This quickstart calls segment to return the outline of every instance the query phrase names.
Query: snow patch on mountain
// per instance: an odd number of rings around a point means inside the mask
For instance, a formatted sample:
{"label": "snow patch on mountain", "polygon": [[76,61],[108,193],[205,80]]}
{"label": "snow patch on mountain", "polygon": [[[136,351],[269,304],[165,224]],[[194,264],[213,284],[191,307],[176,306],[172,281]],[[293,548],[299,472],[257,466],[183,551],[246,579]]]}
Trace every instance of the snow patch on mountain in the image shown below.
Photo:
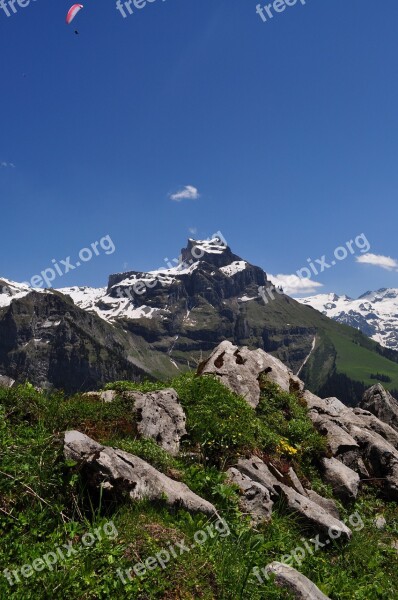
{"label": "snow patch on mountain", "polygon": [[219,271],[221,271],[226,275],[230,277],[241,271],[245,270],[247,265],[248,264],[244,261],[235,261],[230,264],[224,267],[220,267]]}
{"label": "snow patch on mountain", "polygon": [[94,310],[99,299],[106,295],[107,288],[102,288],[82,287],[74,286],[72,287],[59,289],[58,291],[66,295],[70,296],[75,304],[81,308],[89,311]]}
{"label": "snow patch on mountain", "polygon": [[217,237],[211,240],[195,240],[191,238],[188,241],[194,244],[196,248],[203,252],[205,254],[223,254],[226,250],[227,246],[221,242]]}
{"label": "snow patch on mountain", "polygon": [[195,263],[187,267],[184,263],[180,263],[178,266],[167,269],[162,269],[141,273],[137,273],[131,274],[117,284],[114,288],[122,288],[131,287],[141,282],[145,286],[150,287],[154,287],[158,281],[163,286],[170,286],[177,280],[178,276],[192,274],[198,267],[200,263]]}
{"label": "snow patch on mountain", "polygon": [[[29,285],[15,282],[4,278],[0,278],[0,308],[8,307],[14,299],[22,298],[34,290]],[[43,292],[46,290],[36,289],[33,291]]]}

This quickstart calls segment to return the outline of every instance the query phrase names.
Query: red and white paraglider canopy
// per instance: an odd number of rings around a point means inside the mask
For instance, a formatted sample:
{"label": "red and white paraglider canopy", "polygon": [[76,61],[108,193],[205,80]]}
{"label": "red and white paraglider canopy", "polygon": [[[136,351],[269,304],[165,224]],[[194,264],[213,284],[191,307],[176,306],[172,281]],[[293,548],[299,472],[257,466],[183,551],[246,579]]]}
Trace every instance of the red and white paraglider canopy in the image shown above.
{"label": "red and white paraglider canopy", "polygon": [[66,17],[66,23],[69,25],[71,23],[78,13],[83,7],[83,5],[79,4],[74,4],[69,10]]}

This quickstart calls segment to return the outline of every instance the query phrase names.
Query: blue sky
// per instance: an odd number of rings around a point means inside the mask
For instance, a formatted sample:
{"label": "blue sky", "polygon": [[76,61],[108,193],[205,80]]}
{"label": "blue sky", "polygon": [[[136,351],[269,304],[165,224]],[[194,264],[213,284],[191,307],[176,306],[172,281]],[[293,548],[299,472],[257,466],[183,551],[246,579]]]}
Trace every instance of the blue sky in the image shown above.
{"label": "blue sky", "polygon": [[[330,257],[335,249],[364,232],[373,255],[398,259],[397,234],[398,170],[398,3],[394,0],[377,3],[373,0],[307,0],[306,5],[296,4],[264,23],[256,12],[257,0],[155,0],[124,20],[112,0],[83,0],[84,8],[69,28],[64,21],[71,3],[64,0],[36,0],[8,18],[0,8],[1,87],[0,170],[1,236],[0,275],[22,282],[50,266],[52,259],[75,258],[79,250],[109,234],[117,248],[113,254],[102,254],[54,282],[55,287],[75,285],[105,285],[109,274],[127,269],[148,270],[164,265],[164,257],[176,258],[192,227],[200,239],[220,229],[235,253],[273,274],[290,274],[307,265],[307,258]],[[396,262],[388,268],[359,263],[351,255],[314,279],[324,285],[317,290],[358,295],[372,288],[398,286]],[[197,189],[199,197],[177,201],[169,198],[187,185]]]}

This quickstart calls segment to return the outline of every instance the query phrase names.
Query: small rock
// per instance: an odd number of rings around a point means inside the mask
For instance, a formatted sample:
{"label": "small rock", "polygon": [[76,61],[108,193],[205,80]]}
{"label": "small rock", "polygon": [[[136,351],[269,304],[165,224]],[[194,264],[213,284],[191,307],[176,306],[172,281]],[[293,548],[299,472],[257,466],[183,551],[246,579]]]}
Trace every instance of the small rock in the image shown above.
{"label": "small rock", "polygon": [[118,396],[118,392],[114,390],[106,390],[102,391],[92,391],[84,393],[83,396],[94,400],[101,401],[107,403],[113,402],[116,398]]}
{"label": "small rock", "polygon": [[101,392],[100,398],[103,402],[108,403],[109,403],[113,402],[116,398],[118,394],[115,390],[108,390]]}
{"label": "small rock", "polygon": [[278,562],[274,562],[266,567],[267,573],[275,575],[275,584],[279,587],[286,589],[292,596],[296,600],[331,600],[322,593],[317,586],[306,577],[290,566]]}
{"label": "small rock", "polygon": [[252,524],[255,526],[262,522],[271,520],[273,502],[269,490],[259,483],[255,482],[235,468],[230,468],[227,473],[230,482],[238,486],[242,495],[240,503],[242,511],[250,515]]}
{"label": "small rock", "polygon": [[15,380],[7,376],[4,376],[0,375],[0,388],[10,388],[14,386],[15,384]]}
{"label": "small rock", "polygon": [[278,484],[278,480],[270,471],[268,467],[260,458],[254,456],[249,459],[240,459],[236,466],[237,469],[252,480],[259,483],[267,489],[270,493],[271,497],[277,497],[277,493],[275,489],[275,485]]}
{"label": "small rock", "polygon": [[379,515],[381,516],[376,517],[374,521],[374,524],[377,529],[382,530],[386,528],[387,522],[383,515]]}
{"label": "small rock", "polygon": [[288,475],[288,479],[289,477],[292,486],[296,491],[304,496],[308,495],[307,494],[307,493],[300,481],[297,475],[291,466],[289,469]]}
{"label": "small rock", "polygon": [[347,501],[356,499],[359,490],[360,476],[354,471],[336,459],[334,458],[328,459],[323,457],[322,462],[324,470],[324,479],[331,485],[336,496],[341,499]]}
{"label": "small rock", "polygon": [[140,435],[145,438],[150,438],[154,440],[165,450],[175,457],[179,453],[181,438],[186,435],[186,417],[175,390],[170,388],[148,393],[129,392],[129,396],[134,399],[137,418],[137,428]]}
{"label": "small rock", "polygon": [[380,383],[378,383],[365,391],[360,406],[362,408],[369,411],[379,419],[395,429],[398,430],[398,401],[386,390],[383,387]]}
{"label": "small rock", "polygon": [[341,539],[349,540],[352,535],[351,530],[342,522],[334,517],[326,510],[316,503],[296,492],[292,489],[283,484],[275,486],[285,499],[289,508],[307,520],[319,532],[329,536],[331,531]]}
{"label": "small rock", "polygon": [[329,418],[323,415],[319,415],[317,412],[311,411],[309,415],[314,425],[321,434],[327,436],[328,445],[331,451],[333,456],[350,451],[358,449],[359,446],[355,440],[341,427],[334,422]]}
{"label": "small rock", "polygon": [[[123,392],[123,397],[128,398],[133,402],[136,415],[137,425],[137,431],[140,437],[153,439],[156,443],[173,456],[176,456],[179,452],[181,438],[186,435],[186,417],[175,390],[170,388],[152,392],[145,393],[132,391],[127,391]],[[106,390],[108,391],[87,392],[84,396],[103,402],[108,403],[113,402],[120,393],[114,390]]]}
{"label": "small rock", "polygon": [[371,476],[376,478],[383,482],[384,486],[384,492],[390,500],[398,500],[398,451],[380,435],[373,431],[371,432],[353,425],[350,429],[350,433],[358,442],[361,448],[362,455],[372,472]]}
{"label": "small rock", "polygon": [[314,502],[323,508],[328,512],[334,517],[340,521],[340,514],[336,504],[334,500],[322,497],[313,490],[307,488],[306,493],[307,495],[312,502]]}

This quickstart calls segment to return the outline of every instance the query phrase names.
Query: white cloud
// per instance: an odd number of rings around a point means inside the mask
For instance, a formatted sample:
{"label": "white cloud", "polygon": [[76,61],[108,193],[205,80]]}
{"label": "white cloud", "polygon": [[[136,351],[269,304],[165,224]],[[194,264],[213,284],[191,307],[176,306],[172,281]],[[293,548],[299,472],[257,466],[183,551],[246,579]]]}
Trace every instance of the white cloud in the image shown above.
{"label": "white cloud", "polygon": [[363,255],[356,258],[356,262],[363,264],[368,264],[376,266],[390,271],[393,270],[398,270],[398,260],[391,257],[369,253]]}
{"label": "white cloud", "polygon": [[176,192],[169,195],[169,198],[174,201],[179,202],[186,199],[191,200],[197,200],[200,196],[199,192],[197,188],[191,185],[188,185]]}
{"label": "white cloud", "polygon": [[15,168],[15,164],[14,163],[2,161],[1,163],[0,161],[0,168]]}
{"label": "white cloud", "polygon": [[316,292],[318,288],[323,287],[323,284],[312,280],[308,278],[301,278],[295,274],[283,274],[273,275],[269,274],[268,277],[276,286],[281,286],[283,290],[287,295],[302,294],[310,294]]}
{"label": "white cloud", "polygon": [[190,234],[195,235],[197,232],[197,228],[195,227],[190,227],[188,230]]}

